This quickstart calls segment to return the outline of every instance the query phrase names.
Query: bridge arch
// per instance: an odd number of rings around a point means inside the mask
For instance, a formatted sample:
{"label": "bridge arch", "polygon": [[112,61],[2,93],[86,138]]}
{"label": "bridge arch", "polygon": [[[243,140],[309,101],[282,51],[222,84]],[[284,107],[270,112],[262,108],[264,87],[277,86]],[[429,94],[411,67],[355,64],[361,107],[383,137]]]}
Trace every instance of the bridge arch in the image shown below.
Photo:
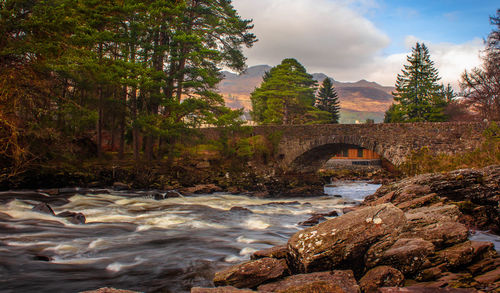
{"label": "bridge arch", "polygon": [[289,170],[296,172],[303,173],[307,173],[314,172],[320,169],[330,159],[336,154],[340,153],[344,149],[360,148],[369,150],[374,152],[381,156],[381,158],[388,161],[392,164],[392,162],[388,160],[379,153],[381,149],[376,147],[376,144],[370,144],[372,143],[364,144],[340,143],[331,143],[318,146],[306,151],[297,157],[291,162]]}

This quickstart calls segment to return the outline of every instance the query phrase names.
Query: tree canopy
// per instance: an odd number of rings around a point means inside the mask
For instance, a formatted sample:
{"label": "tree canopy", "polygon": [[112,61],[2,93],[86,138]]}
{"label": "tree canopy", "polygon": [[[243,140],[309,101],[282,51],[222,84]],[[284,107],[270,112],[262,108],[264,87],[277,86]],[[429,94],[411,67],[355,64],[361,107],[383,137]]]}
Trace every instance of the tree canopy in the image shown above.
{"label": "tree canopy", "polygon": [[404,65],[402,73],[397,75],[396,89],[393,93],[395,102],[386,113],[384,122],[408,122],[431,121],[446,121],[446,116],[444,110],[448,102],[447,97],[454,94],[449,92],[450,86],[445,90],[444,86],[438,84],[439,79],[438,70],[434,67],[434,63],[430,58],[430,54],[428,49],[424,44],[416,43],[416,46],[412,49],[412,53],[407,58],[408,64]]}
{"label": "tree canopy", "polygon": [[[241,19],[229,0],[190,0],[168,1],[65,0],[37,1],[5,0],[0,3],[0,113],[1,139],[9,141],[9,148],[0,153],[4,158],[19,159],[24,154],[36,152],[36,145],[45,145],[90,135],[96,138],[98,150],[113,149],[118,145],[118,153],[123,154],[126,142],[131,144],[137,160],[142,151],[145,159],[151,159],[155,153],[166,152],[184,134],[194,127],[204,124],[220,125],[219,117],[239,117],[238,112],[230,115],[215,87],[222,78],[220,71],[223,66],[241,72],[245,67],[245,58],[242,53],[242,46],[250,47],[257,40],[251,32],[251,21]],[[20,140],[21,135],[30,136],[30,140]],[[104,135],[112,137],[106,139],[109,145],[104,145]],[[44,147],[46,151],[58,152],[53,148]]]}
{"label": "tree canopy", "polygon": [[262,84],[251,93],[252,108],[253,106],[252,115],[255,122],[262,124],[281,124],[286,125],[293,124],[316,123],[325,119],[330,114],[314,107],[317,82],[306,71],[305,67],[296,60],[292,58],[282,60],[281,64],[274,67],[264,75]]}

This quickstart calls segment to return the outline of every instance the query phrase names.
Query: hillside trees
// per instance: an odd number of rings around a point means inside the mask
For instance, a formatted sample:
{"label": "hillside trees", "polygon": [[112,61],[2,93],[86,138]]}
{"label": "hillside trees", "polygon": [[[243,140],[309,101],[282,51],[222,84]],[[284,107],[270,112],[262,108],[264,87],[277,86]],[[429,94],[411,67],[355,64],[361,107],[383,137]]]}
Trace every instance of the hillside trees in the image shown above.
{"label": "hillside trees", "polygon": [[252,115],[255,122],[262,124],[280,124],[285,125],[296,124],[313,123],[327,119],[330,113],[316,109],[314,106],[315,98],[316,82],[303,66],[295,59],[289,58],[283,60],[280,64],[274,67],[264,75],[262,84],[251,93],[251,98],[253,110]]}
{"label": "hillside trees", "polygon": [[321,86],[318,91],[316,101],[316,107],[331,114],[328,120],[328,123],[338,123],[340,116],[339,112],[340,108],[339,103],[338,96],[334,88],[330,78],[325,78],[323,81]]}
{"label": "hillside trees", "polygon": [[437,84],[440,79],[438,72],[430,58],[429,50],[424,44],[416,43],[416,46],[412,49],[412,53],[407,58],[408,64],[402,69],[402,73],[397,75],[396,89],[393,93],[394,99],[396,103],[386,112],[385,122],[409,122],[432,121],[446,121],[444,111],[448,102],[447,98],[454,94],[449,92],[449,87],[445,89],[443,85]]}
{"label": "hillside trees", "polygon": [[[218,124],[219,113],[226,112],[221,96],[215,92],[215,86],[221,80],[220,69],[223,65],[238,71],[244,70],[245,59],[241,51],[242,46],[251,46],[257,39],[248,31],[252,28],[251,21],[241,19],[229,1],[201,0],[182,0],[178,1],[156,0],[151,1],[77,0],[30,1],[8,0],[0,2],[0,69],[1,99],[0,119],[9,135],[25,152],[35,155],[36,151],[30,142],[35,134],[43,141],[41,149],[56,151],[45,146],[56,143],[60,145],[93,132],[98,149],[114,149],[117,143],[119,153],[123,155],[126,141],[132,144],[135,158],[139,161],[142,150],[145,159],[151,160],[155,154],[170,152],[175,142],[193,127],[203,124]],[[22,151],[8,151],[18,154]]]}
{"label": "hillside trees", "polygon": [[497,27],[489,34],[487,41],[487,46],[483,58],[483,63],[481,67],[472,69],[470,72],[466,72],[462,75],[461,86],[466,102],[473,110],[479,114],[481,118],[492,120],[500,121],[500,8],[494,17],[490,18],[492,24]]}

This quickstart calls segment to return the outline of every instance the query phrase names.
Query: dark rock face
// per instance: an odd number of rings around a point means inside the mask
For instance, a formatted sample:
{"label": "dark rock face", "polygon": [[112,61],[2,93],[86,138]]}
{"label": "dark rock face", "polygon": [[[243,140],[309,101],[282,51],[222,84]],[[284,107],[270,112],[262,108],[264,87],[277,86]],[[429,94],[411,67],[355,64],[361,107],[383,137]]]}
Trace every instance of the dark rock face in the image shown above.
{"label": "dark rock face", "polygon": [[404,280],[404,276],[401,272],[396,269],[389,266],[379,266],[370,270],[360,279],[359,283],[362,291],[368,293],[377,292],[378,288],[382,287],[386,287],[399,286],[403,285]]}
{"label": "dark rock face", "polygon": [[32,208],[32,212],[33,211],[41,213],[48,214],[54,216],[55,216],[55,214],[53,210],[48,204],[44,203],[40,203],[36,205]]}
{"label": "dark rock face", "polygon": [[295,292],[299,293],[314,292],[334,292],[359,293],[360,289],[355,280],[352,271],[344,271],[336,270],[338,271],[321,272],[306,274],[300,274],[287,277],[280,281],[259,286],[258,289],[259,292]]}
{"label": "dark rock face", "polygon": [[373,207],[369,207],[349,213],[296,233],[288,240],[289,258],[289,264],[294,272],[306,273],[329,270],[339,268],[351,268],[356,272],[362,271],[364,266],[363,261],[364,256],[369,247],[386,235],[399,233],[402,227],[406,226],[406,220],[402,211],[391,204],[384,204]]}
{"label": "dark rock face", "polygon": [[252,260],[237,266],[231,267],[224,271],[216,273],[214,280],[214,284],[217,286],[233,286],[239,288],[253,288],[263,283],[283,276],[289,272],[285,260],[279,260],[272,258],[263,258],[256,260]]}

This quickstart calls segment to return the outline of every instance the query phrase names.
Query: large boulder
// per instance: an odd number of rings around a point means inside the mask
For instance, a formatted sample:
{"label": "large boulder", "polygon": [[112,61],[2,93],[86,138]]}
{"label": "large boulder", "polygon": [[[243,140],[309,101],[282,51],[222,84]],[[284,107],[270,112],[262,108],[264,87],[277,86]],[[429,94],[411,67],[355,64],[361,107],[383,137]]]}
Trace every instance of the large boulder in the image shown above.
{"label": "large boulder", "polygon": [[273,280],[288,274],[288,269],[285,259],[280,260],[272,258],[263,258],[256,260],[252,260],[239,265],[233,266],[223,271],[215,273],[214,284],[217,286],[233,286],[239,288],[253,288],[267,281]]}
{"label": "large boulder", "polygon": [[433,254],[435,250],[434,246],[431,242],[418,238],[400,238],[391,245],[384,245],[384,242],[379,243],[370,248],[366,256],[367,260],[365,265],[369,268],[379,265],[387,265],[396,268],[404,274],[411,274],[430,264],[428,256]]}
{"label": "large boulder", "polygon": [[267,292],[286,293],[313,293],[317,292],[346,293],[359,293],[360,289],[355,280],[352,271],[348,270],[344,271],[336,270],[337,271],[321,272],[306,274],[299,274],[288,277],[280,281],[259,286],[257,291],[265,293]]}
{"label": "large boulder", "polygon": [[389,266],[379,266],[370,270],[360,279],[359,283],[361,288],[363,292],[368,293],[377,292],[378,287],[383,287],[402,286],[405,279],[403,274],[398,270]]}
{"label": "large boulder", "polygon": [[288,242],[289,256],[288,254],[289,265],[294,272],[305,273],[347,268],[353,269],[356,274],[364,270],[364,255],[371,245],[383,237],[389,235],[398,235],[406,224],[406,219],[403,212],[391,204],[383,204],[377,206],[364,208],[327,221],[315,226],[298,232],[291,237]]}

